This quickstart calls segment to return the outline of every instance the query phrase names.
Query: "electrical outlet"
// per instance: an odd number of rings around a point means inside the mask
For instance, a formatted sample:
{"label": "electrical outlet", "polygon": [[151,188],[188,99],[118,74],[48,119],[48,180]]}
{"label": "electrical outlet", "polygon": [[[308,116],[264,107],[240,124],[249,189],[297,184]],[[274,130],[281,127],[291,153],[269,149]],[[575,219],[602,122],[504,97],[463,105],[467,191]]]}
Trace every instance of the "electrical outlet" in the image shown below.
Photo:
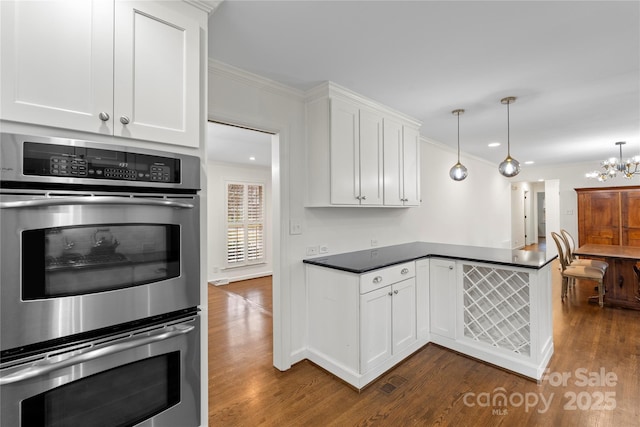
{"label": "electrical outlet", "polygon": [[325,254],[329,252],[329,250],[328,245],[324,244],[319,246],[319,253],[321,254]]}
{"label": "electrical outlet", "polygon": [[378,240],[376,239],[371,239],[371,246],[374,247],[378,246]]}
{"label": "electrical outlet", "polygon": [[319,247],[317,246],[310,246],[306,248],[306,255],[309,256],[318,255],[319,251]]}

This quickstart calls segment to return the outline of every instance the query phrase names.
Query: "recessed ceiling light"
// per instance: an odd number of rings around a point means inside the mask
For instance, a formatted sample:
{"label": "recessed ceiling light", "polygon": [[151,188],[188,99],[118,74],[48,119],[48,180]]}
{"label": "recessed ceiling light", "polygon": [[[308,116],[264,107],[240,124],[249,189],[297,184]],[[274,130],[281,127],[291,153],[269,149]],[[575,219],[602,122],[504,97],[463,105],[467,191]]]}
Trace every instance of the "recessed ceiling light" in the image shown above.
{"label": "recessed ceiling light", "polygon": [[488,147],[495,148],[493,147],[497,147],[501,145],[501,143],[497,142],[492,142],[488,144]]}
{"label": "recessed ceiling light", "polygon": [[534,164],[536,162],[532,161],[525,161],[524,163],[528,165]]}
{"label": "recessed ceiling light", "polygon": [[544,182],[544,180],[545,179],[542,178],[538,179],[538,182]]}
{"label": "recessed ceiling light", "polygon": [[254,161],[257,159],[253,156],[252,155],[249,159],[249,160]]}

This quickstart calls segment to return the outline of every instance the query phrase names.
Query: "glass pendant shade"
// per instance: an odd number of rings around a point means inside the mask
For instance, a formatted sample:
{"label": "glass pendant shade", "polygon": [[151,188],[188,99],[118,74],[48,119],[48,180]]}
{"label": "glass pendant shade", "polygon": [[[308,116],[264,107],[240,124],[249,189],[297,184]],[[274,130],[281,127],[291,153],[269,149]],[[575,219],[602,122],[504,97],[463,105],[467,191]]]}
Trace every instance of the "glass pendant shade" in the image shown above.
{"label": "glass pendant shade", "polygon": [[465,179],[468,175],[468,172],[466,167],[459,162],[458,162],[451,168],[449,174],[451,178],[452,179],[456,181],[461,181]]}
{"label": "glass pendant shade", "polygon": [[513,177],[517,175],[520,171],[520,165],[518,161],[512,158],[508,155],[506,159],[500,164],[498,169],[501,174],[506,177]]}
{"label": "glass pendant shade", "polygon": [[509,109],[509,105],[514,102],[515,102],[516,98],[514,97],[506,97],[501,99],[501,103],[507,105],[508,133],[508,140],[507,138],[508,146],[508,152],[507,156],[504,161],[500,164],[498,169],[500,174],[508,178],[514,177],[519,174],[520,170],[520,163],[515,159],[510,156],[510,130]]}
{"label": "glass pendant shade", "polygon": [[451,112],[458,117],[458,131],[457,154],[457,162],[450,170],[449,174],[451,179],[458,181],[462,181],[468,176],[468,172],[466,167],[460,163],[460,143],[459,120],[459,116],[464,113],[465,109],[456,109]]}

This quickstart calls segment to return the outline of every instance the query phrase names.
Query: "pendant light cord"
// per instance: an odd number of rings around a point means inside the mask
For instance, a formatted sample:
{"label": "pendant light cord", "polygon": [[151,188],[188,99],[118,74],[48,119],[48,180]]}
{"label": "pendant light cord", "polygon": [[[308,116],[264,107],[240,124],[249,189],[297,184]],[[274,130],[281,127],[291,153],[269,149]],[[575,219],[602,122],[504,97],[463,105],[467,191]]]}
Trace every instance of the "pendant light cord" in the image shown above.
{"label": "pendant light cord", "polygon": [[459,126],[459,122],[460,112],[458,112],[457,117],[457,134],[458,138],[457,139],[457,158],[459,164],[460,162],[460,145],[459,141],[460,137]]}
{"label": "pendant light cord", "polygon": [[508,101],[507,103],[507,107],[508,125],[508,157],[512,157],[510,155],[510,116],[509,111],[510,101]]}

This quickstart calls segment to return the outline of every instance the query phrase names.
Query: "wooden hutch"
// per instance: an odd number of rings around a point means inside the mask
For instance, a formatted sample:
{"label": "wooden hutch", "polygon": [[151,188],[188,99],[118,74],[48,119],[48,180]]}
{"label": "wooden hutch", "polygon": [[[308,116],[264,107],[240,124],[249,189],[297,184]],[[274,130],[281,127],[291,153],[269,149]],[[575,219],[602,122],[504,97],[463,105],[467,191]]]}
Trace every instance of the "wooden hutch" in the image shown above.
{"label": "wooden hutch", "polygon": [[[578,200],[578,239],[580,247],[593,244],[615,246],[620,248],[609,248],[616,254],[602,255],[609,251],[605,248],[600,253],[600,258],[608,262],[609,266],[605,279],[607,305],[629,308],[640,310],[640,279],[634,269],[635,265],[639,263],[638,252],[635,248],[640,248],[640,186],[629,186],[625,187],[591,188],[576,189]],[[595,253],[589,255],[595,258]]]}

